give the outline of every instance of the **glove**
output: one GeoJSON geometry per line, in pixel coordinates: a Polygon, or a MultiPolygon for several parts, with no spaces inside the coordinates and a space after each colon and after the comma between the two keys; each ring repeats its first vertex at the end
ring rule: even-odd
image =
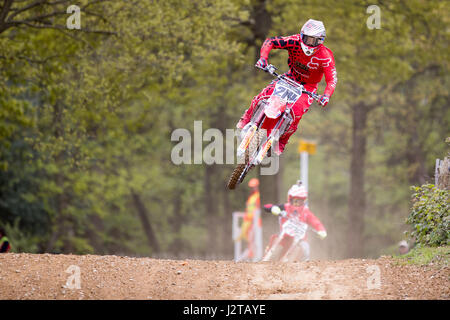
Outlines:
{"type": "Polygon", "coordinates": [[[327,236],[326,230],[325,232],[324,230],[322,231],[317,232],[317,233],[322,240],[327,236]]]}
{"type": "Polygon", "coordinates": [[[325,94],[326,95],[320,95],[319,98],[319,102],[323,107],[327,105],[329,101],[330,96],[329,98],[329,96],[325,94]]]}
{"type": "Polygon", "coordinates": [[[271,213],[278,216],[281,212],[281,209],[277,206],[272,206],[271,211],[271,213]]]}
{"type": "Polygon", "coordinates": [[[268,63],[267,59],[263,58],[261,58],[256,62],[255,66],[258,67],[263,68],[263,69],[267,67],[268,63]]]}

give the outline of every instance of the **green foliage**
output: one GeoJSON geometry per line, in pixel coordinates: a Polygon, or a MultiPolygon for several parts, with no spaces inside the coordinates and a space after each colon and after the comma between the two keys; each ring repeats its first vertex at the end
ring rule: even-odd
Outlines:
{"type": "Polygon", "coordinates": [[[420,187],[410,187],[414,192],[412,196],[413,205],[409,216],[406,222],[412,226],[412,231],[408,234],[414,238],[418,244],[432,246],[450,245],[450,214],[449,191],[436,188],[435,185],[427,184],[420,187]]]}
{"type": "Polygon", "coordinates": [[[431,263],[435,265],[444,267],[448,267],[450,259],[450,246],[430,247],[423,246],[421,247],[416,247],[409,251],[407,254],[399,256],[394,256],[396,263],[400,265],[412,264],[419,265],[427,265],[431,263]]]}
{"type": "MultiPolygon", "coordinates": [[[[115,36],[107,36],[75,31],[61,33],[57,30],[9,29],[0,34],[0,47],[4,53],[0,57],[0,74],[5,81],[0,81],[0,169],[0,217],[10,222],[17,216],[22,217],[22,228],[43,236],[39,239],[40,251],[90,253],[151,254],[131,197],[131,189],[139,194],[148,210],[148,217],[164,251],[179,237],[187,250],[199,250],[205,247],[203,236],[189,230],[204,230],[201,179],[203,172],[201,168],[175,168],[170,162],[170,132],[179,127],[191,128],[194,119],[204,119],[205,125],[209,121],[207,109],[223,101],[223,88],[229,85],[228,68],[242,65],[241,45],[228,37],[230,26],[236,23],[229,18],[238,14],[238,7],[226,1],[175,1],[137,2],[110,1],[105,5],[95,3],[88,9],[93,18],[100,5],[101,21],[82,18],[82,24],[93,30],[104,29],[106,20],[114,28],[115,36]],[[187,193],[195,196],[182,201],[182,213],[172,205],[182,191],[180,179],[190,181],[187,193]],[[178,237],[177,232],[189,235],[178,237]],[[180,220],[186,220],[181,229],[180,220]]],[[[58,16],[56,24],[64,24],[63,16],[58,16]]],[[[232,115],[232,109],[222,104],[222,108],[232,115]]],[[[30,10],[26,17],[34,15],[30,10]]]]}
{"type": "Polygon", "coordinates": [[[34,253],[38,252],[38,248],[39,238],[23,231],[19,224],[20,222],[20,218],[18,218],[11,224],[8,223],[4,225],[4,228],[11,246],[11,252],[20,253],[34,253]]]}

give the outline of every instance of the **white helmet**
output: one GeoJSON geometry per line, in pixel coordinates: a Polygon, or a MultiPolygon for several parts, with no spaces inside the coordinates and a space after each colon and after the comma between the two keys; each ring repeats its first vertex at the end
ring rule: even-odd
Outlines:
{"type": "Polygon", "coordinates": [[[308,193],[305,187],[301,185],[295,184],[289,189],[288,194],[288,202],[290,202],[292,198],[299,198],[304,200],[307,199],[308,195],[308,193]]]}
{"type": "Polygon", "coordinates": [[[304,53],[308,56],[312,55],[319,49],[319,45],[323,44],[326,36],[326,31],[323,22],[317,20],[309,19],[303,26],[300,33],[301,45],[304,53]]]}
{"type": "Polygon", "coordinates": [[[409,248],[408,244],[405,240],[401,240],[403,241],[400,241],[398,245],[400,246],[398,247],[402,247],[409,248]]]}

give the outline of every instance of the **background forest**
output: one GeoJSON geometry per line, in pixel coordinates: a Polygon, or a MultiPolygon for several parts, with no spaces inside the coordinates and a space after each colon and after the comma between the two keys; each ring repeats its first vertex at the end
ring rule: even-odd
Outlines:
{"type": "MultiPolygon", "coordinates": [[[[287,189],[300,178],[297,145],[301,138],[317,141],[317,153],[310,157],[309,189],[311,210],[325,223],[329,236],[321,242],[311,234],[313,258],[375,257],[391,252],[408,228],[405,222],[411,207],[411,186],[433,181],[435,159],[444,157],[449,150],[444,138],[450,135],[449,80],[449,2],[436,0],[373,1],[251,0],[78,1],[0,0],[0,225],[7,226],[14,252],[87,253],[165,257],[232,259],[231,212],[243,210],[248,193],[246,184],[231,192],[224,186],[234,166],[217,164],[176,165],[171,162],[171,134],[177,127],[193,131],[194,121],[202,121],[203,128],[232,129],[255,95],[272,79],[254,68],[262,42],[267,37],[296,34],[309,18],[323,21],[327,30],[325,45],[333,51],[338,75],[336,91],[326,108],[321,108],[315,103],[304,117],[281,158],[281,171],[275,176],[261,176],[262,203],[285,202],[287,189]],[[66,22],[71,15],[66,9],[73,4],[80,6],[81,29],[67,29],[66,22]],[[368,29],[369,5],[380,7],[380,29],[368,29]]],[[[272,50],[269,62],[287,71],[287,51],[272,50]]],[[[275,217],[263,217],[265,242],[278,225],[275,217]]]]}

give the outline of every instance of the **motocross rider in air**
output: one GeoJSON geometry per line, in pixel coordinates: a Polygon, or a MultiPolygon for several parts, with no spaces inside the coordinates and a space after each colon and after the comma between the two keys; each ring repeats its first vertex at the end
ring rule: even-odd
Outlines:
{"type": "MultiPolygon", "coordinates": [[[[323,106],[326,106],[335,89],[337,82],[337,76],[334,59],[332,51],[323,45],[326,35],[324,24],[320,21],[309,19],[303,26],[299,34],[283,37],[274,37],[266,39],[262,46],[260,53],[260,57],[255,66],[265,68],[268,64],[268,59],[271,49],[287,49],[289,54],[288,63],[290,69],[284,75],[303,85],[305,89],[311,92],[316,92],[318,85],[324,74],[327,85],[323,95],[320,95],[319,103],[323,106]]],[[[286,132],[280,139],[278,145],[274,150],[279,156],[283,151],[290,137],[297,129],[298,124],[303,115],[308,111],[309,107],[312,103],[314,99],[305,94],[300,97],[293,106],[292,110],[295,116],[294,120],[286,132]]],[[[263,89],[252,101],[251,105],[246,111],[236,126],[239,129],[243,129],[250,121],[254,110],[260,100],[267,96],[271,95],[274,89],[276,80],[263,89]]]]}
{"type": "MultiPolygon", "coordinates": [[[[305,204],[308,194],[305,187],[297,184],[295,184],[288,190],[288,203],[277,205],[268,204],[264,205],[264,211],[274,213],[272,214],[279,216],[280,232],[282,229],[282,225],[292,217],[297,216],[302,222],[306,223],[315,230],[321,239],[324,239],[327,235],[325,228],[321,222],[308,208],[305,204]],[[286,215],[281,215],[282,211],[284,211],[286,215]]],[[[303,260],[308,261],[310,254],[310,248],[306,238],[306,237],[300,242],[303,252],[303,260]]],[[[270,248],[277,237],[277,234],[273,234],[267,247],[266,252],[270,248]]],[[[283,244],[284,248],[282,255],[288,250],[289,246],[288,244],[283,244]]]]}

